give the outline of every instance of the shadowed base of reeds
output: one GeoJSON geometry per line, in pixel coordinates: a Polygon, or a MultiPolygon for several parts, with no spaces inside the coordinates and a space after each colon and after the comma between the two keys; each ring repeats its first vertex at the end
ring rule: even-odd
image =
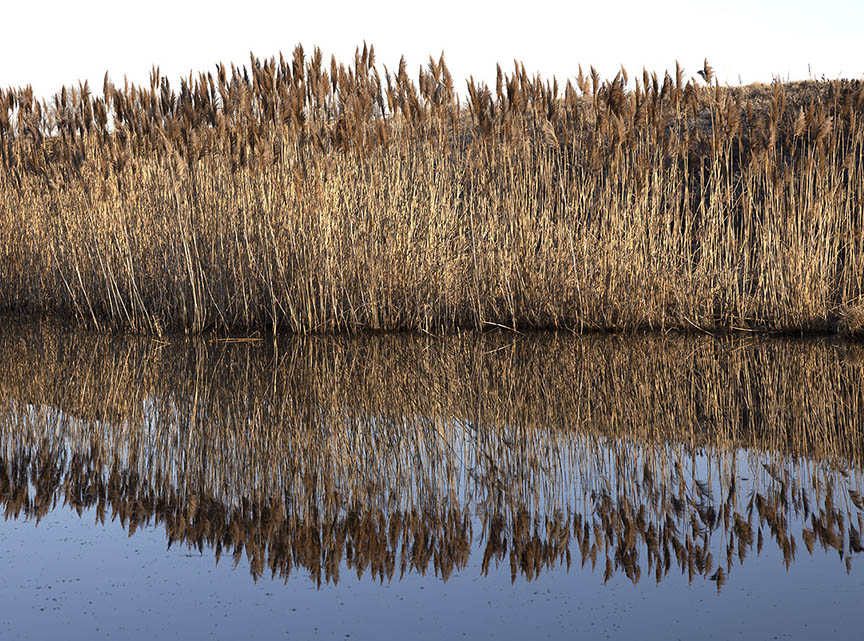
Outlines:
{"type": "Polygon", "coordinates": [[[845,336],[854,337],[860,337],[864,336],[864,307],[853,307],[848,306],[841,308],[837,325],[838,331],[845,336]]]}

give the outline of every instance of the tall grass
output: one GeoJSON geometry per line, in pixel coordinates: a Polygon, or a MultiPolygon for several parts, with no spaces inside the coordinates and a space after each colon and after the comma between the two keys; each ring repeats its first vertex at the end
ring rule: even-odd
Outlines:
{"type": "Polygon", "coordinates": [[[325,62],[319,49],[309,58],[299,46],[291,59],[272,59],[185,78],[175,90],[155,68],[147,86],[105,84],[98,96],[86,85],[62,89],[50,103],[38,101],[29,88],[0,91],[0,309],[54,314],[104,327],[153,333],[210,328],[312,332],[406,329],[432,331],[497,326],[584,329],[681,328],[856,332],[864,326],[864,84],[859,81],[810,82],[739,88],[719,87],[706,60],[701,78],[688,80],[682,68],[662,77],[649,73],[602,80],[593,68],[563,84],[528,75],[522,65],[498,73],[495,90],[469,80],[465,101],[459,99],[442,55],[410,77],[403,59],[393,71],[376,62],[373,48],[364,48],[350,65],[325,62]]]}

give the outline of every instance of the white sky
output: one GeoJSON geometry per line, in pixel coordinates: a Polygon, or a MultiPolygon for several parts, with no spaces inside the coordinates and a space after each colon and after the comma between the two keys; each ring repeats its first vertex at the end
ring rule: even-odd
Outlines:
{"type": "Polygon", "coordinates": [[[691,0],[560,2],[479,2],[440,0],[424,3],[379,1],[263,2],[259,0],[194,2],[155,0],[140,2],[88,0],[71,1],[3,0],[0,9],[0,87],[32,84],[38,95],[50,96],[62,85],[86,79],[99,92],[106,69],[113,80],[146,83],[151,65],[157,63],[173,83],[191,71],[211,71],[217,62],[246,63],[250,50],[263,59],[282,51],[287,57],[299,41],[310,54],[316,45],[346,63],[353,59],[354,48],[365,40],[375,45],[378,62],[396,68],[400,54],[405,54],[411,73],[443,49],[461,96],[465,97],[464,78],[471,74],[492,84],[497,61],[507,70],[517,57],[529,71],[565,79],[575,75],[578,64],[594,64],[604,77],[613,76],[622,62],[633,76],[645,66],[660,73],[680,60],[688,76],[694,75],[706,55],[724,83],[770,81],[774,75],[797,80],[813,76],[864,78],[864,0],[779,1],[691,0]]]}

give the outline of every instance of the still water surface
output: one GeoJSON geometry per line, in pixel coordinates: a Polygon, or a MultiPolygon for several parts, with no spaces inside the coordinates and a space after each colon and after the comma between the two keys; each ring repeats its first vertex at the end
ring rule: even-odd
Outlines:
{"type": "Polygon", "coordinates": [[[860,638],[861,569],[864,348],[835,340],[721,339],[701,337],[450,336],[281,339],[255,342],[111,338],[38,323],[0,329],[0,508],[1,638],[257,638],[263,639],[542,638],[860,638]]]}

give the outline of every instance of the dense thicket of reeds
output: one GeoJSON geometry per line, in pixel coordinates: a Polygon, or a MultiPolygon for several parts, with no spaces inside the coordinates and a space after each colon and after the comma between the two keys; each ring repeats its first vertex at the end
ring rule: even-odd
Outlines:
{"type": "Polygon", "coordinates": [[[469,81],[466,101],[460,101],[442,56],[411,78],[403,61],[392,71],[376,64],[373,48],[364,48],[349,66],[324,61],[318,49],[308,58],[298,46],[292,59],[250,60],[249,66],[188,77],[176,91],[154,68],[149,86],[105,84],[99,96],[86,85],[62,89],[49,104],[38,101],[29,89],[0,90],[0,309],[54,313],[104,326],[151,332],[221,328],[283,328],[300,332],[399,328],[432,331],[462,327],[664,328],[675,327],[858,331],[864,324],[864,86],[861,81],[829,81],[740,88],[719,87],[706,61],[703,79],[687,80],[684,71],[601,80],[594,70],[562,85],[527,75],[523,66],[499,73],[495,90],[469,81]]]}
{"type": "Polygon", "coordinates": [[[723,582],[732,567],[773,540],[789,565],[802,550],[831,549],[847,562],[861,552],[864,467],[862,359],[860,347],[828,341],[716,341],[700,337],[616,339],[543,336],[513,343],[502,333],[438,340],[425,337],[346,337],[285,340],[272,344],[191,341],[169,344],[141,339],[100,337],[30,325],[0,334],[0,505],[9,516],[41,517],[62,502],[79,511],[94,508],[98,519],[117,518],[131,531],[149,524],[164,525],[169,541],[248,557],[253,576],[305,568],[316,581],[338,581],[340,568],[388,580],[405,572],[433,572],[445,578],[477,556],[485,573],[501,562],[515,578],[574,563],[637,580],[645,573],[661,580],[670,570],[723,582]]]}

